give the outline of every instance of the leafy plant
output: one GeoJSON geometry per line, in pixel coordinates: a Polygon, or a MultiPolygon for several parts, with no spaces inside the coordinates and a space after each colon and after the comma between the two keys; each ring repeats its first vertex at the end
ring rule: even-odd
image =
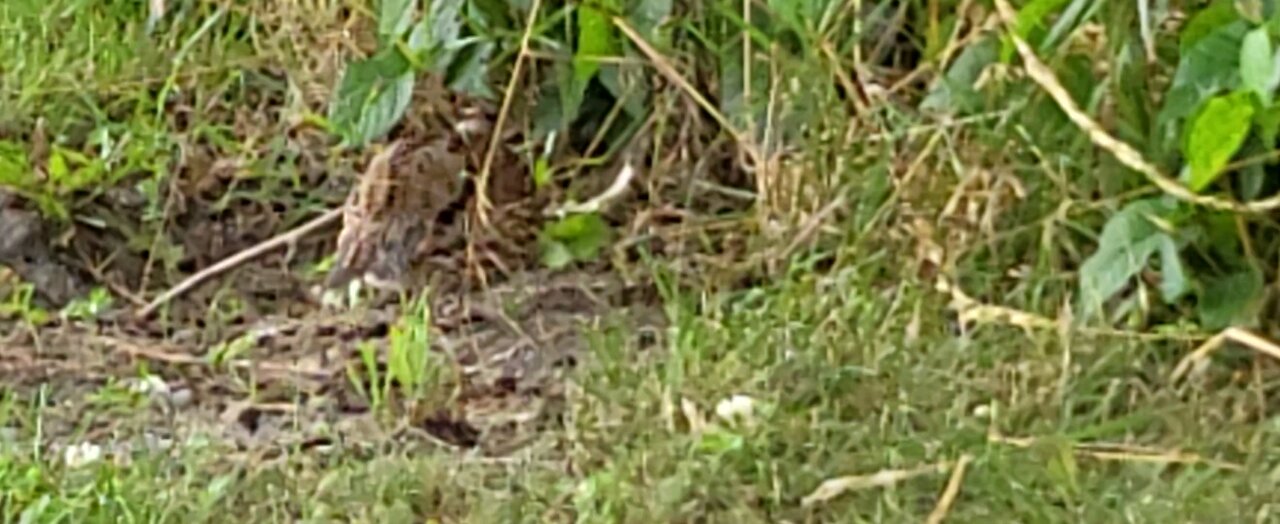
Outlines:
{"type": "Polygon", "coordinates": [[[559,269],[577,261],[590,261],[596,259],[600,250],[608,243],[610,236],[609,226],[596,214],[574,214],[546,225],[538,238],[542,264],[553,269],[559,269]]]}
{"type": "Polygon", "coordinates": [[[105,288],[96,287],[85,297],[75,299],[64,307],[61,314],[64,318],[71,319],[90,320],[95,319],[104,312],[110,309],[114,301],[113,297],[105,288]]]}
{"type": "MultiPolygon", "coordinates": [[[[1181,33],[1179,62],[1157,119],[1157,133],[1180,135],[1181,179],[1192,192],[1233,191],[1233,186],[1222,181],[1237,181],[1235,199],[1260,198],[1265,174],[1262,170],[1233,170],[1230,166],[1245,150],[1262,155],[1274,150],[1279,122],[1274,94],[1280,82],[1280,57],[1272,43],[1280,23],[1280,12],[1272,8],[1267,17],[1221,0],[1196,13],[1181,33]]],[[[1242,234],[1232,218],[1166,199],[1134,201],[1107,220],[1096,251],[1080,268],[1080,305],[1084,315],[1093,315],[1104,302],[1115,296],[1154,261],[1159,259],[1161,297],[1172,306],[1189,294],[1196,296],[1197,314],[1203,326],[1213,328],[1248,322],[1260,299],[1264,278],[1250,252],[1224,241],[1242,234]]]]}
{"type": "Polygon", "coordinates": [[[423,17],[414,23],[417,0],[381,0],[378,9],[378,50],[371,56],[347,64],[330,104],[328,119],[346,146],[361,147],[386,135],[403,117],[410,104],[417,75],[427,71],[444,74],[451,87],[478,90],[477,94],[488,94],[486,89],[477,89],[485,83],[479,80],[487,66],[484,59],[491,53],[492,45],[479,38],[460,39],[463,23],[462,8],[470,2],[463,0],[430,1],[423,17]]]}
{"type": "Polygon", "coordinates": [[[48,312],[34,303],[34,287],[30,284],[20,284],[8,297],[7,301],[0,304],[0,318],[17,318],[31,326],[39,326],[48,321],[49,316],[48,312]]]}
{"type": "Polygon", "coordinates": [[[431,327],[430,306],[424,294],[410,303],[396,325],[392,326],[388,335],[385,368],[381,366],[377,346],[371,342],[361,344],[359,352],[363,376],[353,367],[348,369],[349,380],[358,392],[367,398],[373,411],[383,411],[391,408],[395,399],[404,403],[395,405],[410,413],[442,404],[452,392],[447,386],[449,373],[452,368],[448,356],[431,351],[431,327]]]}

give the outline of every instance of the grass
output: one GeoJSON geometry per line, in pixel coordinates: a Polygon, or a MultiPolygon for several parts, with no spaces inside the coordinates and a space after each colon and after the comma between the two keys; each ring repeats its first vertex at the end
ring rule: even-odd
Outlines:
{"type": "MultiPolygon", "coordinates": [[[[1084,521],[1244,521],[1275,511],[1275,430],[1252,384],[1169,386],[1170,348],[1120,341],[1076,340],[1068,363],[1060,339],[995,328],[966,337],[951,336],[928,290],[907,282],[887,291],[873,291],[870,265],[820,276],[799,275],[739,297],[676,296],[668,305],[673,324],[666,346],[639,357],[623,332],[600,332],[588,365],[572,378],[564,426],[544,437],[555,444],[504,459],[488,459],[437,449],[341,449],[322,455],[298,450],[262,464],[248,457],[231,460],[212,445],[186,444],[175,454],[133,454],[127,467],[106,461],[74,469],[28,440],[11,441],[0,469],[8,521],[23,512],[38,522],[127,519],[142,521],[305,520],[414,521],[424,516],[450,521],[500,522],[578,519],[587,522],[724,521],[919,521],[930,512],[946,481],[946,474],[925,475],[882,489],[853,492],[807,509],[798,503],[826,479],[974,457],[950,518],[957,523],[991,518],[1033,522],[1084,521]],[[1216,465],[1140,461],[1137,452],[1107,461],[1072,453],[1073,447],[1103,441],[1195,453],[1243,467],[1239,472],[1216,465]],[[735,394],[755,399],[754,422],[736,424],[717,418],[715,405],[735,394]],[[1037,441],[1027,449],[987,438],[993,431],[1012,437],[1034,437],[1037,441]],[[903,336],[919,320],[918,338],[903,336]]],[[[4,427],[38,428],[39,411],[10,404],[4,427]]]]}
{"type": "MultiPolygon", "coordinates": [[[[425,441],[332,441],[325,446],[245,451],[196,432],[180,434],[169,448],[147,448],[138,434],[95,431],[97,421],[155,409],[157,402],[108,380],[82,397],[0,389],[0,516],[6,522],[211,522],[216,521],[511,522],[921,522],[937,511],[949,522],[1266,522],[1280,512],[1280,428],[1273,407],[1275,369],[1269,363],[1234,349],[1188,381],[1172,382],[1170,373],[1202,333],[1176,327],[1107,332],[1029,327],[1015,322],[960,323],[931,276],[940,271],[982,301],[1054,317],[1072,292],[1071,278],[1120,188],[1086,199],[1114,171],[1028,83],[997,84],[986,97],[957,91],[947,96],[989,111],[944,126],[898,103],[916,88],[886,94],[915,49],[933,60],[950,42],[955,17],[937,19],[938,2],[902,2],[902,46],[845,29],[852,17],[885,32],[895,26],[893,10],[789,12],[792,35],[754,34],[754,83],[743,83],[741,9],[736,1],[681,5],[672,46],[624,58],[672,70],[697,83],[656,88],[644,104],[654,115],[652,165],[717,184],[729,134],[706,138],[712,116],[694,111],[687,89],[708,90],[739,139],[776,160],[735,193],[759,191],[766,195],[756,217],[731,216],[752,260],[773,270],[745,287],[681,272],[688,265],[713,273],[727,264],[715,257],[656,258],[641,272],[658,283],[668,329],[650,346],[622,327],[597,326],[583,362],[565,378],[563,408],[531,444],[507,456],[491,457],[425,441]],[[857,75],[885,76],[881,89],[854,103],[843,84],[853,50],[886,50],[857,75]],[[836,478],[918,472],[883,483],[816,498],[818,487],[836,478]],[[48,435],[63,401],[86,405],[69,440],[48,435]],[[67,441],[104,447],[105,457],[82,465],[66,459],[67,441]],[[961,457],[970,458],[950,507],[938,505],[961,457]],[[735,396],[749,413],[721,416],[735,396]],[[819,211],[838,197],[843,205],[830,216],[819,211]]],[[[314,159],[334,151],[294,134],[296,122],[318,120],[342,63],[358,45],[340,36],[368,22],[374,7],[358,1],[279,2],[275,7],[220,1],[175,1],[154,34],[146,34],[146,2],[17,1],[0,8],[0,167],[35,165],[41,139],[66,156],[68,176],[1,181],[36,201],[53,218],[103,221],[121,229],[123,249],[158,267],[152,287],[179,277],[183,230],[170,191],[222,158],[238,168],[209,208],[223,217],[277,202],[289,216],[274,227],[281,230],[324,205],[327,197],[310,173],[347,166],[351,157],[314,159]],[[147,203],[140,219],[125,222],[93,206],[110,187],[136,187],[147,203]],[[42,119],[46,138],[32,131],[42,119]]],[[[433,409],[458,400],[446,364],[411,351],[433,337],[420,307],[411,307],[391,333],[392,368],[379,375],[372,345],[348,377],[394,425],[393,396],[433,409]]],[[[534,42],[551,49],[532,62],[530,75],[552,76],[564,50],[555,45],[567,12],[553,5],[534,42]]],[[[217,318],[240,315],[237,296],[210,305],[208,340],[218,340],[217,318]]],[[[523,27],[493,29],[505,60],[515,56],[523,27]]],[[[1135,293],[1127,320],[1146,327],[1145,295],[1135,293]]],[[[734,242],[700,231],[690,243],[721,248],[734,242]]],[[[10,315],[31,311],[26,295],[13,294],[10,315]]]]}

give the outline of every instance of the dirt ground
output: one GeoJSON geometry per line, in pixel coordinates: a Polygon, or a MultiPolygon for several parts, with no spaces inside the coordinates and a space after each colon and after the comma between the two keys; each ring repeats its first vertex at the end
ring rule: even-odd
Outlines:
{"type": "MultiPolygon", "coordinates": [[[[427,216],[396,211],[405,188],[432,187],[431,170],[408,164],[415,153],[431,148],[425,128],[406,126],[397,133],[403,152],[389,175],[416,179],[386,182],[392,202],[354,219],[349,209],[343,221],[223,272],[160,306],[157,314],[138,316],[146,302],[135,289],[160,289],[270,239],[267,233],[289,230],[280,206],[242,198],[225,201],[230,181],[219,179],[217,162],[191,161],[173,187],[171,226],[164,240],[184,247],[182,257],[167,271],[152,256],[120,247],[125,240],[80,224],[65,230],[62,244],[19,199],[7,199],[8,220],[23,237],[10,249],[8,283],[19,277],[35,284],[36,302],[55,307],[97,285],[114,290],[115,305],[91,319],[54,318],[38,327],[19,318],[6,321],[0,341],[0,372],[10,390],[47,405],[43,432],[57,443],[106,433],[165,443],[197,433],[246,450],[317,444],[337,438],[365,441],[407,435],[499,455],[527,444],[539,425],[554,417],[563,393],[562,370],[574,366],[588,346],[585,336],[593,329],[614,325],[657,345],[663,335],[661,310],[652,282],[627,276],[608,260],[552,271],[538,265],[537,232],[547,200],[509,195],[490,211],[494,225],[478,226],[474,196],[449,203],[453,208],[427,216]],[[447,375],[448,397],[428,407],[411,406],[396,430],[387,429],[357,382],[370,376],[361,348],[373,347],[384,356],[389,334],[403,318],[407,299],[430,293],[431,349],[454,367],[447,375]],[[339,267],[351,257],[351,236],[379,260],[401,257],[406,285],[398,293],[365,287],[358,305],[346,300],[351,278],[336,282],[311,266],[337,250],[339,267]],[[159,401],[139,413],[104,412],[91,401],[105,387],[122,384],[146,390],[159,401]],[[396,227],[421,229],[412,240],[394,236],[396,227]],[[406,255],[410,242],[429,246],[406,255]]],[[[336,178],[324,173],[318,158],[301,164],[337,208],[345,191],[347,209],[379,173],[350,171],[352,188],[331,187],[336,178]]],[[[630,230],[651,230],[662,218],[658,212],[631,216],[630,230]]],[[[128,197],[99,205],[120,218],[130,212],[128,197]]],[[[512,192],[498,174],[497,192],[512,192]]],[[[385,357],[375,364],[385,376],[385,357]]]]}

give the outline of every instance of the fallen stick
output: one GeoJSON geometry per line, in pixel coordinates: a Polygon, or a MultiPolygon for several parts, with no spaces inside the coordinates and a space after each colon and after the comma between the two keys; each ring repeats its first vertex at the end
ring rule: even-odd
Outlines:
{"type": "Polygon", "coordinates": [[[336,208],[304,224],[235,254],[192,275],[163,293],[137,312],[136,316],[140,319],[148,317],[159,308],[181,294],[185,293],[202,283],[218,275],[274,250],[287,245],[317,230],[332,224],[340,220],[343,212],[342,208],[336,208]]]}

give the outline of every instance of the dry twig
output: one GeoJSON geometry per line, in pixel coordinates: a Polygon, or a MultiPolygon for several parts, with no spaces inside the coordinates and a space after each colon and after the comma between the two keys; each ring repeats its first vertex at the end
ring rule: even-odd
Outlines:
{"type": "Polygon", "coordinates": [[[699,106],[710,114],[724,130],[728,132],[745,151],[751,159],[754,166],[762,166],[766,160],[752,139],[742,131],[733,126],[726,116],[722,113],[685,78],[674,67],[666,58],[654,48],[633,28],[622,17],[614,17],[613,22],[644,54],[661,74],[677,86],[699,106]]]}
{"type": "Polygon", "coordinates": [[[522,75],[522,70],[525,60],[529,54],[529,44],[540,8],[541,0],[533,0],[518,54],[505,90],[504,97],[494,127],[481,169],[476,181],[476,211],[482,226],[489,226],[489,219],[488,215],[492,205],[488,198],[488,184],[497,149],[500,147],[504,128],[515,93],[516,86],[522,75]]]}
{"type": "Polygon", "coordinates": [[[1202,344],[1194,351],[1182,359],[1171,374],[1171,381],[1176,382],[1186,375],[1195,364],[1202,361],[1227,342],[1235,342],[1277,359],[1280,360],[1280,346],[1271,341],[1242,328],[1231,327],[1210,338],[1202,344]]]}
{"type": "Polygon", "coordinates": [[[137,312],[136,317],[147,318],[160,307],[177,297],[209,279],[237,267],[269,252],[288,245],[313,232],[337,222],[342,217],[343,209],[338,207],[298,227],[246,249],[192,275],[153,300],[137,312]]]}
{"type": "MultiPolygon", "coordinates": [[[[1239,471],[1245,469],[1242,465],[1203,457],[1199,454],[1182,452],[1178,450],[1164,450],[1143,446],[1107,443],[1074,443],[1070,447],[1075,454],[1105,461],[1138,462],[1170,464],[1202,464],[1221,469],[1239,471]]],[[[1009,437],[991,433],[988,437],[989,442],[1024,448],[1031,448],[1041,440],[1035,438],[1021,437],[1009,437]]]]}
{"type": "Polygon", "coordinates": [[[958,495],[968,464],[973,460],[973,456],[965,454],[959,459],[944,491],[938,502],[926,521],[927,524],[940,524],[945,518],[958,495]]]}
{"type": "Polygon", "coordinates": [[[862,475],[839,477],[826,480],[821,484],[810,494],[802,499],[802,507],[808,507],[828,501],[847,492],[894,485],[913,478],[925,475],[945,472],[954,466],[955,462],[947,461],[904,470],[884,470],[868,475],[862,475]]]}

